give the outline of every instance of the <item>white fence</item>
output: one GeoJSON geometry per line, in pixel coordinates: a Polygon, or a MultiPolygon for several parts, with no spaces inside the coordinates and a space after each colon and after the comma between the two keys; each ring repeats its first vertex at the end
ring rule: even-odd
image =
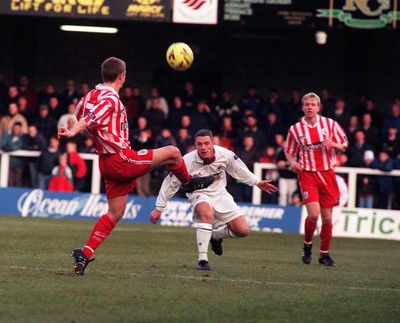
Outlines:
{"type": "MultiPolygon", "coordinates": [[[[348,208],[356,208],[356,201],[357,175],[365,174],[366,175],[396,176],[400,176],[400,170],[394,170],[390,172],[385,172],[378,170],[366,168],[342,167],[336,167],[334,171],[338,174],[347,174],[348,180],[347,180],[349,192],[349,199],[347,205],[348,208]]],[[[276,164],[271,163],[254,163],[254,172],[259,178],[263,178],[263,170],[277,170],[276,164]]],[[[252,202],[254,204],[260,204],[261,202],[262,192],[258,189],[253,189],[252,202]]]]}
{"type": "MultiPolygon", "coordinates": [[[[337,167],[334,171],[339,174],[347,174],[348,179],[349,199],[346,207],[353,208],[356,206],[356,197],[357,175],[363,174],[370,175],[393,176],[400,176],[400,170],[394,170],[390,172],[384,172],[377,170],[365,168],[337,167]]],[[[0,150],[0,187],[7,187],[8,183],[9,165],[10,156],[29,157],[38,157],[41,153],[37,151],[20,150],[12,152],[5,152],[0,150]]],[[[79,153],[81,157],[86,160],[91,160],[93,163],[92,171],[91,192],[94,193],[100,193],[101,181],[101,177],[98,165],[98,156],[94,154],[79,153]]],[[[254,172],[259,178],[263,178],[263,170],[277,170],[276,164],[271,163],[254,163],[254,172]]],[[[262,192],[257,188],[253,188],[252,203],[254,204],[261,204],[262,192]]]]}
{"type": "MultiPolygon", "coordinates": [[[[7,187],[8,183],[9,169],[10,156],[27,157],[36,157],[40,156],[40,152],[36,151],[19,150],[12,152],[5,152],[0,150],[0,187],[7,187]]],[[[92,171],[91,192],[94,193],[100,193],[101,181],[100,183],[101,178],[99,170],[98,162],[98,158],[97,154],[80,153],[79,155],[86,160],[91,160],[93,163],[92,171]]]]}

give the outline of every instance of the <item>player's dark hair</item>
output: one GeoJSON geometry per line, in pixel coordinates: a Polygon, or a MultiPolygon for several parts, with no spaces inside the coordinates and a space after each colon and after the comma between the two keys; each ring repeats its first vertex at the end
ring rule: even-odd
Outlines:
{"type": "Polygon", "coordinates": [[[198,131],[195,135],[195,140],[198,137],[209,136],[212,140],[214,136],[213,135],[212,131],[207,129],[202,129],[198,131]]]}
{"type": "Polygon", "coordinates": [[[119,74],[127,72],[126,71],[126,63],[122,60],[118,58],[114,57],[109,57],[102,63],[101,67],[101,71],[103,82],[107,83],[115,81],[119,74]]]}

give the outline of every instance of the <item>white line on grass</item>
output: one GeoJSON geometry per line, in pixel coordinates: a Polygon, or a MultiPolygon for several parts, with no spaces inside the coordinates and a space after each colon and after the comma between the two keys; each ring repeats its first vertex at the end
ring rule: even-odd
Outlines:
{"type": "MultiPolygon", "coordinates": [[[[306,283],[298,283],[265,281],[261,281],[245,279],[235,279],[219,277],[217,278],[210,276],[205,276],[205,272],[201,272],[201,276],[168,275],[160,274],[147,274],[147,276],[160,278],[179,279],[201,280],[207,279],[232,283],[242,283],[257,284],[285,286],[308,287],[314,287],[319,288],[326,287],[326,285],[322,285],[306,283]]],[[[34,267],[20,266],[8,266],[0,265],[0,269],[8,269],[28,271],[50,272],[55,273],[71,273],[72,275],[72,270],[60,269],[48,269],[34,267]]],[[[341,286],[340,288],[343,289],[358,291],[385,292],[389,292],[400,293],[400,289],[396,288],[377,288],[363,287],[341,286]]],[[[125,272],[124,271],[123,275],[138,276],[143,277],[143,273],[125,272]]],[[[109,271],[104,271],[97,269],[95,271],[104,274],[109,274],[109,271]]],[[[337,285],[336,288],[339,288],[337,285]]]]}

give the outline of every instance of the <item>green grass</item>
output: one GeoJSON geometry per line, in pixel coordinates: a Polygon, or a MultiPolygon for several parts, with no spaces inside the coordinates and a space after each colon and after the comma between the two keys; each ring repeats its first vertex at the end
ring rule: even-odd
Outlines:
{"type": "Polygon", "coordinates": [[[300,258],[302,239],[300,235],[277,234],[254,232],[246,239],[224,239],[224,256],[218,258],[210,251],[210,261],[214,269],[211,273],[196,271],[197,255],[194,229],[121,223],[96,252],[96,261],[90,264],[83,278],[73,275],[70,251],[84,243],[93,225],[94,221],[9,217],[0,215],[0,322],[364,322],[398,322],[400,317],[400,242],[394,241],[333,238],[332,256],[338,264],[338,268],[328,268],[318,265],[316,255],[311,265],[302,264],[300,258]]]}

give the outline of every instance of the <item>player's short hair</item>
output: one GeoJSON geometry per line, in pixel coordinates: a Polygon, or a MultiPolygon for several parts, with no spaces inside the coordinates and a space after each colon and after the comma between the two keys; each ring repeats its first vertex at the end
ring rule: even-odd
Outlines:
{"type": "Polygon", "coordinates": [[[301,103],[302,102],[303,105],[305,103],[303,102],[307,99],[311,98],[316,100],[319,106],[321,104],[321,100],[319,96],[315,93],[314,92],[310,92],[306,94],[302,97],[301,103]]]}
{"type": "Polygon", "coordinates": [[[209,136],[212,140],[214,136],[213,135],[212,131],[207,129],[202,129],[198,131],[195,135],[195,140],[198,137],[209,136]]]}
{"type": "Polygon", "coordinates": [[[122,60],[118,58],[114,57],[109,57],[102,63],[101,67],[101,71],[103,82],[111,82],[115,81],[119,74],[127,72],[126,71],[126,63],[122,60]]]}

